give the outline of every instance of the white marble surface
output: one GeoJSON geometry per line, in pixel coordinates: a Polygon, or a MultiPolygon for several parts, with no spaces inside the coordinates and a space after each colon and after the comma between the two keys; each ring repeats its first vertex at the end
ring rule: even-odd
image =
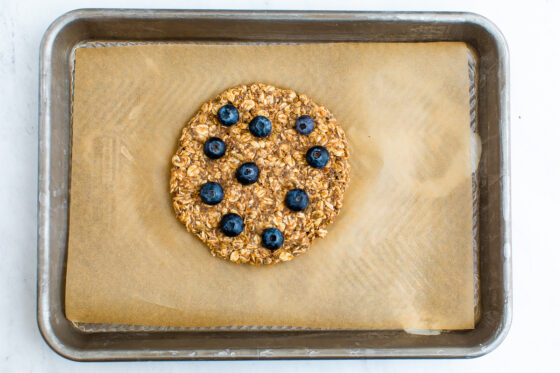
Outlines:
{"type": "Polygon", "coordinates": [[[560,180],[560,116],[558,108],[560,79],[558,72],[560,30],[558,26],[560,2],[539,0],[527,2],[475,0],[465,1],[424,0],[420,2],[383,0],[372,2],[347,0],[341,1],[282,0],[176,1],[68,0],[32,1],[0,0],[0,290],[0,372],[57,372],[68,371],[103,372],[194,371],[200,372],[226,370],[234,372],[271,371],[315,372],[356,371],[399,372],[403,371],[458,372],[483,371],[559,371],[557,354],[560,349],[560,322],[560,299],[557,295],[560,267],[560,247],[557,233],[560,180]],[[474,360],[408,360],[196,362],[76,363],[57,356],[42,340],[36,322],[36,232],[38,68],[39,43],[44,30],[58,16],[71,9],[87,7],[117,7],[140,8],[152,7],[156,5],[162,8],[323,9],[342,10],[443,10],[472,11],[486,16],[497,24],[509,42],[511,62],[511,115],[512,143],[514,314],[512,328],[504,343],[489,355],[474,360]]]}

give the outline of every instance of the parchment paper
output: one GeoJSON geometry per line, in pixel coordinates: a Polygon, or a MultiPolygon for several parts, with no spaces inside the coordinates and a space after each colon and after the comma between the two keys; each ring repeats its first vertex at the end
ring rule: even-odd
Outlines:
{"type": "Polygon", "coordinates": [[[474,327],[473,302],[472,194],[471,183],[467,48],[461,43],[375,44],[340,43],[296,45],[222,45],[186,44],[77,48],[75,60],[70,214],[66,292],[66,315],[69,320],[81,322],[200,327],[253,325],[320,328],[433,329],[466,329],[474,327]],[[324,239],[319,239],[307,253],[285,264],[259,267],[235,264],[212,257],[206,247],[185,229],[175,217],[168,192],[171,156],[176,150],[181,128],[203,103],[229,87],[254,82],[263,82],[305,93],[316,102],[327,106],[343,126],[350,144],[352,172],[342,211],[324,239]]]}

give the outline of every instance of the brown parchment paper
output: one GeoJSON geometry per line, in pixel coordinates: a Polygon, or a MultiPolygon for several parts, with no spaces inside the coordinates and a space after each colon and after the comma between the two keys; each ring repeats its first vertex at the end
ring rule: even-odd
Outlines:
{"type": "Polygon", "coordinates": [[[296,45],[225,45],[190,44],[144,45],[77,49],[75,57],[70,214],[66,292],[66,317],[77,322],[199,327],[226,326],[287,326],[317,328],[438,329],[465,329],[474,327],[473,300],[472,192],[471,183],[467,48],[463,43],[385,44],[369,43],[340,43],[296,45]],[[307,94],[313,100],[328,107],[343,126],[350,145],[351,179],[342,210],[325,239],[319,239],[307,253],[287,263],[259,267],[240,265],[212,257],[206,247],[175,219],[168,192],[171,162],[182,127],[203,103],[231,86],[261,81],[307,94]]]}

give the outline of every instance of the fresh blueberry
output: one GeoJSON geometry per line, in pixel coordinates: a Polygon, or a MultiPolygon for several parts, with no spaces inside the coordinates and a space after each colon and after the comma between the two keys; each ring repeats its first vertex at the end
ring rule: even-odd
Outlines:
{"type": "Polygon", "coordinates": [[[292,189],[286,194],[285,201],[286,206],[291,210],[297,212],[305,210],[308,205],[309,201],[307,193],[301,189],[292,189]]]}
{"type": "Polygon", "coordinates": [[[229,237],[233,237],[238,236],[242,232],[244,228],[244,224],[243,220],[239,215],[232,213],[228,213],[221,218],[220,225],[220,229],[225,235],[229,237]]]}
{"type": "Polygon", "coordinates": [[[306,159],[309,165],[314,168],[322,168],[329,162],[330,158],[329,154],[326,148],[319,146],[313,146],[307,151],[306,155],[306,159]]]}
{"type": "Polygon", "coordinates": [[[282,246],[284,240],[281,231],[275,228],[268,228],[262,233],[261,238],[262,246],[270,250],[274,251],[282,246]]]}
{"type": "Polygon", "coordinates": [[[255,183],[258,179],[260,171],[258,167],[255,163],[249,162],[251,163],[245,163],[238,167],[236,173],[236,177],[239,182],[244,185],[249,185],[255,183]]]}
{"type": "Polygon", "coordinates": [[[270,120],[264,116],[258,116],[253,118],[249,124],[249,129],[252,134],[256,137],[262,138],[267,136],[270,134],[272,127],[270,120]]]}
{"type": "Polygon", "coordinates": [[[205,204],[211,205],[215,205],[221,202],[224,196],[223,190],[219,183],[212,182],[207,182],[201,187],[200,192],[200,196],[202,200],[205,204]]]}
{"type": "Polygon", "coordinates": [[[229,127],[237,123],[239,119],[239,115],[238,111],[234,106],[230,104],[226,104],[219,109],[217,115],[218,120],[223,126],[229,127]]]}
{"type": "Polygon", "coordinates": [[[300,134],[307,135],[311,133],[314,129],[315,125],[314,121],[310,116],[304,115],[299,117],[296,121],[295,125],[296,129],[300,134]]]}
{"type": "Polygon", "coordinates": [[[212,159],[217,159],[221,157],[225,154],[226,148],[226,144],[221,139],[216,137],[212,137],[207,140],[204,145],[204,151],[205,155],[212,159]]]}

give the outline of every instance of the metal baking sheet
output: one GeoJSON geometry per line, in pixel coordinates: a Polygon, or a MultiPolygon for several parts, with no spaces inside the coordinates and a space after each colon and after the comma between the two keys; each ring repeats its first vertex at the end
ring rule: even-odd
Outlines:
{"type": "Polygon", "coordinates": [[[326,12],[149,11],[145,10],[79,10],[65,14],[51,25],[43,40],[41,53],[39,209],[38,321],[42,334],[51,347],[62,355],[76,360],[304,358],[397,357],[469,357],[481,355],[493,349],[505,337],[511,318],[508,103],[507,77],[508,63],[505,41],[495,26],[481,16],[463,13],[326,12]],[[103,41],[112,43],[189,41],[298,42],[358,41],[383,42],[466,41],[477,58],[471,59],[472,95],[471,117],[482,139],[483,149],[478,175],[472,178],[479,204],[478,225],[480,320],[474,330],[421,333],[373,330],[369,331],[281,329],[277,330],[255,329],[198,331],[187,329],[170,330],[165,328],[110,328],[102,333],[96,328],[76,327],[64,317],[64,290],[67,237],[71,135],[71,100],[72,52],[75,46],[91,41],[103,41]]]}

